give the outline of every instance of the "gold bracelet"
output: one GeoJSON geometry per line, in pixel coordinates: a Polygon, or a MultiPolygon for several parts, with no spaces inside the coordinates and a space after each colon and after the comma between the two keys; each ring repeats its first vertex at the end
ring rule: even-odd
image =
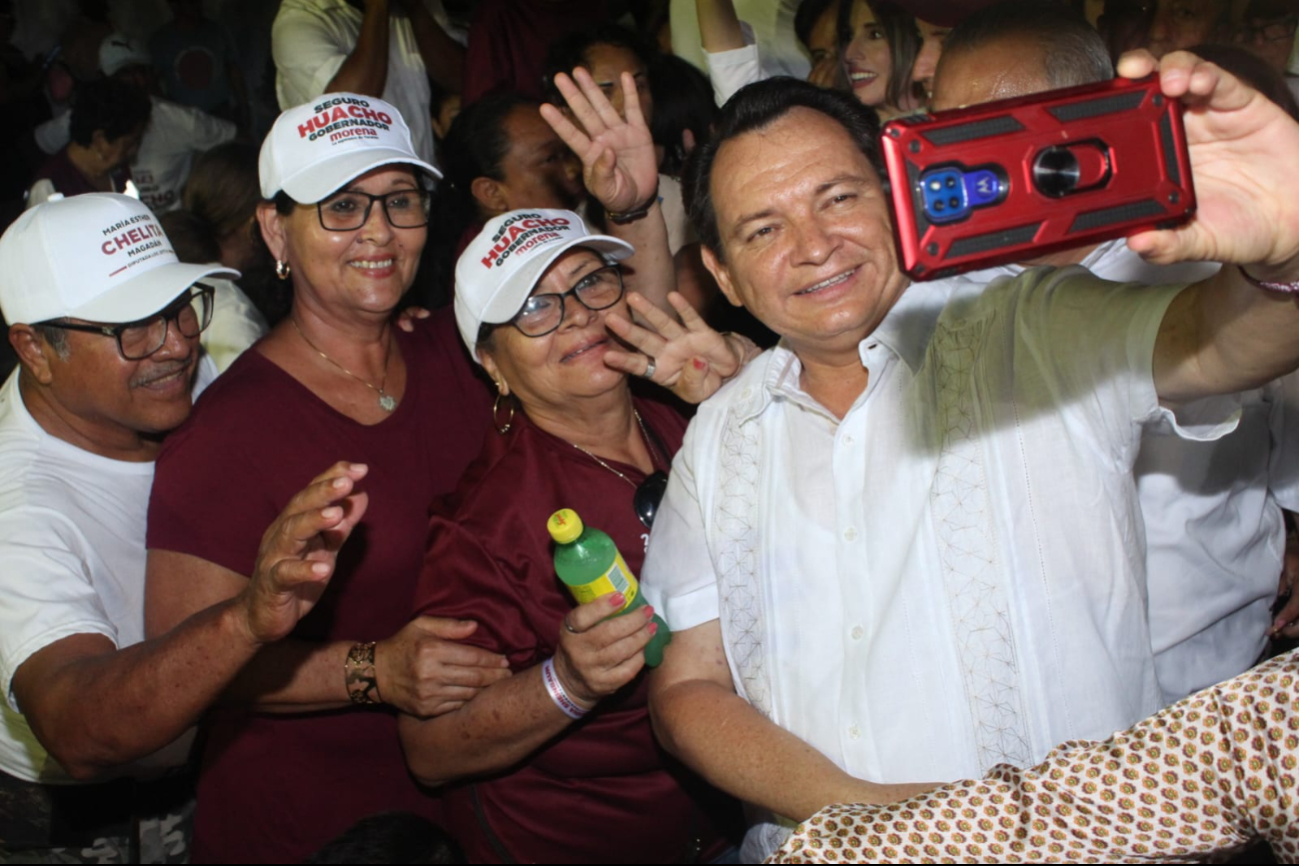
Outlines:
{"type": "Polygon", "coordinates": [[[382,703],[379,691],[375,666],[375,650],[376,642],[358,642],[349,649],[344,665],[345,683],[351,702],[358,705],[369,705],[382,703]]]}

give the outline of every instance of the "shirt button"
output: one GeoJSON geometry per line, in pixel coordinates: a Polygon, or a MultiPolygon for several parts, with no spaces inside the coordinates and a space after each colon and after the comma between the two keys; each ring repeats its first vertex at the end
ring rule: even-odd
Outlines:
{"type": "Polygon", "coordinates": [[[854,438],[850,435],[845,435],[841,440],[843,445],[848,446],[852,446],[854,443],[854,438]]]}
{"type": "Polygon", "coordinates": [[[846,541],[851,542],[855,541],[858,536],[857,530],[853,527],[849,527],[843,532],[843,537],[846,541]]]}
{"type": "Polygon", "coordinates": [[[860,730],[858,726],[854,725],[848,728],[848,734],[851,740],[856,740],[860,739],[860,730]]]}
{"type": "Polygon", "coordinates": [[[751,387],[746,387],[741,393],[741,399],[746,400],[751,399],[753,392],[751,387]]]}
{"type": "Polygon", "coordinates": [[[853,640],[861,640],[864,635],[864,629],[859,625],[853,627],[850,633],[853,640]]]}

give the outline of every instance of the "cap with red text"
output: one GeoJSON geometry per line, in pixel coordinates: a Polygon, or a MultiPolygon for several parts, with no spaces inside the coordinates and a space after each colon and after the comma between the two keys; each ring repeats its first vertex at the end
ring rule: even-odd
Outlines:
{"type": "Polygon", "coordinates": [[[328,93],[282,112],[267,135],[260,152],[259,171],[261,190],[265,199],[272,199],[282,190],[298,203],[309,204],[319,202],[362,174],[384,165],[405,164],[421,170],[436,180],[443,176],[436,168],[420,159],[414,150],[408,127],[397,108],[382,99],[350,93],[328,93]]]}
{"type": "Polygon", "coordinates": [[[191,285],[207,276],[239,278],[239,272],[216,265],[181,264],[154,214],[137,199],[117,193],[91,193],[65,198],[57,195],[20,215],[0,238],[0,310],[8,324],[31,324],[66,317],[113,324],[136,321],[163,309],[191,285]]]}
{"type": "Polygon", "coordinates": [[[474,360],[480,363],[476,351],[478,333],[482,325],[508,322],[517,314],[548,267],[564,252],[574,247],[588,247],[612,261],[620,261],[632,255],[635,249],[626,242],[610,236],[591,234],[579,214],[568,210],[526,209],[509,212],[491,219],[458,258],[455,274],[455,312],[458,329],[474,360]]]}

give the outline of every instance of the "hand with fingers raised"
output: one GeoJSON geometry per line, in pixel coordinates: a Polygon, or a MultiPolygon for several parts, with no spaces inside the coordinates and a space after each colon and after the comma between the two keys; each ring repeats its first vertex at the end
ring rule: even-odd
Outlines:
{"type": "Polygon", "coordinates": [[[241,596],[248,633],[256,643],[269,643],[285,637],[318,601],[334,571],[338,552],[366,511],[368,500],[366,493],[355,491],[355,486],[366,474],[368,466],[339,461],[291,499],[277,518],[264,533],[252,577],[241,596]]]}
{"type": "Polygon", "coordinates": [[[610,350],[603,359],[607,366],[632,375],[643,376],[668,389],[686,402],[699,403],[714,393],[760,351],[753,343],[740,335],[719,333],[708,326],[684,297],[676,292],[669,293],[668,299],[679,316],[680,322],[634,292],[627,295],[627,303],[644,322],[644,327],[612,312],[606,316],[606,324],[617,336],[637,349],[639,353],[610,350]]]}
{"type": "Polygon", "coordinates": [[[552,104],[542,105],[541,115],[582,162],[585,186],[611,215],[636,213],[650,205],[657,196],[658,162],[652,136],[642,114],[634,78],[624,71],[620,78],[626,118],[620,116],[587,71],[579,66],[571,76],[559,73],[554,81],[577,124],[552,104]]]}

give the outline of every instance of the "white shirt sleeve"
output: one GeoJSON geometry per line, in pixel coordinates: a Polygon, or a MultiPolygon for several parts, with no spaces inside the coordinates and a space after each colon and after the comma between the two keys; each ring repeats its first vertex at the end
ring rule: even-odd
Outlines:
{"type": "Polygon", "coordinates": [[[747,85],[767,78],[761,67],[759,51],[752,27],[741,20],[740,25],[745,41],[744,47],[716,53],[703,52],[708,74],[712,82],[716,104],[720,107],[733,95],[747,85]]]}
{"type": "Polygon", "coordinates": [[[117,645],[117,629],[109,619],[91,579],[86,556],[78,552],[86,543],[84,536],[65,516],[47,508],[17,506],[0,513],[0,684],[7,702],[16,711],[21,712],[12,693],[12,680],[17,669],[33,654],[60,639],[76,634],[102,634],[117,645]]]}
{"type": "Polygon", "coordinates": [[[1269,419],[1272,443],[1269,464],[1269,480],[1268,487],[1282,508],[1294,512],[1299,512],[1299,370],[1279,378],[1264,390],[1271,397],[1272,405],[1269,419]]]}
{"type": "Polygon", "coordinates": [[[324,10],[286,2],[275,18],[272,28],[272,53],[277,73],[276,87],[279,104],[282,110],[308,101],[325,92],[325,88],[348,58],[355,45],[355,38],[349,39],[344,29],[324,10]]]}
{"type": "Polygon", "coordinates": [[[646,598],[663,617],[673,631],[682,631],[719,618],[720,612],[717,578],[709,552],[700,502],[700,491],[693,466],[698,455],[699,421],[691,421],[682,446],[675,457],[664,498],[656,515],[645,562],[642,567],[642,588],[646,598]]]}
{"type": "Polygon", "coordinates": [[[237,285],[228,280],[211,280],[216,290],[212,320],[203,332],[201,341],[204,349],[220,371],[224,372],[235,359],[267,332],[268,326],[261,314],[237,285]]]}
{"type": "MultiPolygon", "coordinates": [[[[1015,318],[1016,349],[1006,357],[1038,360],[1032,376],[1017,376],[1017,398],[1027,412],[1050,407],[1076,419],[1075,430],[1092,430],[1094,447],[1109,452],[1114,459],[1132,465],[1143,432],[1165,425],[1172,434],[1199,441],[1211,441],[1235,430],[1240,416],[1239,400],[1233,396],[1196,401],[1175,413],[1161,405],[1153,381],[1153,352],[1165,311],[1186,285],[1145,286],[1104,281],[1079,267],[1029,270],[1018,282],[1023,284],[1017,300],[1007,312],[1015,318]]],[[[1016,361],[1016,370],[1025,366],[1016,361]]]]}

